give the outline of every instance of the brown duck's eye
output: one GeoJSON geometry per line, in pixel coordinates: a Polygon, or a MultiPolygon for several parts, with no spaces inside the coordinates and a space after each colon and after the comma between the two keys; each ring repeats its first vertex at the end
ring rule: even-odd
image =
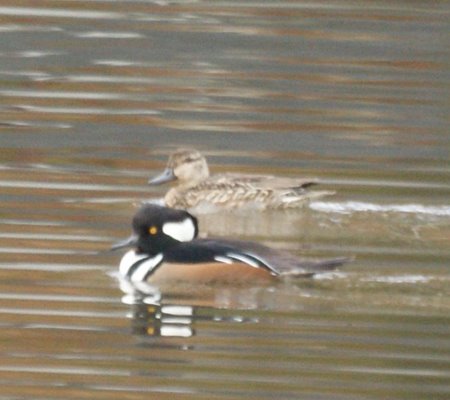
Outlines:
{"type": "Polygon", "coordinates": [[[152,235],[156,235],[158,232],[158,228],[155,226],[150,226],[148,230],[149,234],[152,235]]]}

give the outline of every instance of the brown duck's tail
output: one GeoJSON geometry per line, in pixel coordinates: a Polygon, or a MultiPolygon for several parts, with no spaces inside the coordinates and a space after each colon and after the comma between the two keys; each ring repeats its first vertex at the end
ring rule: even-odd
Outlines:
{"type": "Polygon", "coordinates": [[[334,195],[337,192],[331,191],[304,191],[283,196],[278,206],[285,209],[301,207],[302,206],[313,200],[328,196],[334,195]]]}
{"type": "Polygon", "coordinates": [[[311,181],[303,183],[300,187],[302,189],[309,188],[309,187],[318,185],[320,183],[317,181],[311,181]]]}

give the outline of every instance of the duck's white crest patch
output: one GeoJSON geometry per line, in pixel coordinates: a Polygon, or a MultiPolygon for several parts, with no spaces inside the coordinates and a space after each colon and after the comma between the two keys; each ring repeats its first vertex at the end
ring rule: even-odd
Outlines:
{"type": "Polygon", "coordinates": [[[168,222],[163,224],[162,230],[166,235],[170,236],[176,240],[182,242],[190,241],[195,238],[195,227],[194,222],[189,218],[187,218],[182,221],[178,222],[168,222]]]}
{"type": "Polygon", "coordinates": [[[159,265],[163,258],[163,254],[158,254],[151,258],[146,259],[146,260],[141,262],[137,268],[133,271],[130,277],[131,281],[135,282],[139,282],[144,281],[149,274],[155,267],[159,265]]]}

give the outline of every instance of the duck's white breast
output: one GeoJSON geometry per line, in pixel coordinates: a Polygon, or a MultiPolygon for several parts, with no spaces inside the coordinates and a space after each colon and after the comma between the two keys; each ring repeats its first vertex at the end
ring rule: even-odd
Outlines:
{"type": "Polygon", "coordinates": [[[122,276],[136,282],[143,281],[152,273],[152,270],[156,268],[161,262],[163,258],[163,254],[158,254],[154,256],[150,256],[147,254],[137,254],[135,250],[129,250],[122,258],[119,267],[119,271],[122,276]]]}

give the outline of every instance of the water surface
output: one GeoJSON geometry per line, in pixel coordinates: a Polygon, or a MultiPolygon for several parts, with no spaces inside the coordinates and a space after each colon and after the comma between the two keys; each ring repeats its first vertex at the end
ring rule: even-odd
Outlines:
{"type": "Polygon", "coordinates": [[[33,2],[3,1],[0,7],[0,352],[0,399],[212,398],[355,399],[447,399],[450,392],[449,287],[450,244],[449,95],[449,5],[445,2],[400,1],[266,2],[145,1],[33,2]],[[193,146],[207,155],[212,172],[240,172],[319,177],[324,189],[338,192],[300,210],[284,212],[197,212],[203,233],[255,240],[302,257],[355,256],[355,261],[337,272],[306,280],[281,282],[268,287],[200,287],[178,286],[136,297],[116,278],[120,254],[107,251],[112,243],[130,234],[130,220],[140,200],[160,198],[166,188],[148,188],[146,179],[162,170],[169,152],[181,146],[193,146]]]}

